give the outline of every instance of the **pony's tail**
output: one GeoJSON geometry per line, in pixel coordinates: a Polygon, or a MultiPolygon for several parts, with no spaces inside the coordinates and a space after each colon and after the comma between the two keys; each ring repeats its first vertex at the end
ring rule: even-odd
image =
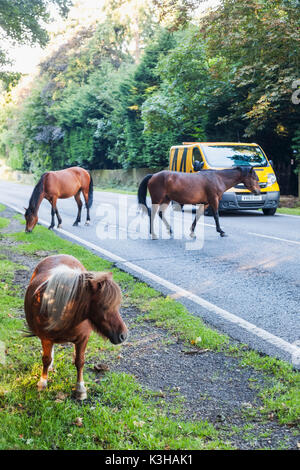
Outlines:
{"type": "Polygon", "coordinates": [[[91,207],[93,203],[93,180],[90,172],[90,181],[89,185],[88,202],[87,207],[90,208],[91,208],[91,207]]]}
{"type": "Polygon", "coordinates": [[[140,208],[144,211],[146,211],[148,215],[150,214],[150,210],[147,205],[146,200],[146,199],[148,184],[149,181],[153,175],[154,174],[147,174],[141,182],[138,189],[138,200],[139,208],[140,208]]]}

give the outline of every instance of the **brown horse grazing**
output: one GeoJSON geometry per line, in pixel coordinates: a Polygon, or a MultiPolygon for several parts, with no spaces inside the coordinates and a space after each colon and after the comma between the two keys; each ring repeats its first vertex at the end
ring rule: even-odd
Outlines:
{"type": "Polygon", "coordinates": [[[25,311],[27,323],[33,335],[40,338],[43,350],[42,360],[43,364],[42,374],[38,386],[38,390],[43,390],[47,385],[48,371],[53,362],[53,344],[71,342],[75,344],[75,364],[77,371],[76,397],[81,400],[85,399],[87,395],[83,379],[84,355],[88,340],[92,330],[107,338],[114,344],[122,343],[127,338],[127,329],[120,315],[121,292],[119,286],[113,281],[111,273],[97,272],[87,272],[83,265],[73,256],[65,255],[53,255],[44,259],[36,266],[25,295],[25,311]]]}
{"type": "Polygon", "coordinates": [[[93,199],[93,181],[91,176],[88,171],[79,167],[72,167],[67,169],[56,171],[52,171],[44,173],[35,187],[30,198],[29,207],[25,208],[26,232],[31,232],[38,221],[37,214],[41,203],[44,198],[48,200],[52,206],[51,213],[51,224],[48,229],[53,229],[55,224],[54,219],[55,213],[58,220],[58,228],[61,228],[62,220],[57,209],[57,199],[64,199],[74,196],[78,206],[78,210],[77,217],[73,225],[77,226],[81,219],[82,202],[79,194],[82,192],[85,200],[87,212],[86,225],[90,224],[90,217],[89,210],[92,205],[93,199]]]}
{"type": "MultiPolygon", "coordinates": [[[[159,210],[159,215],[164,222],[171,236],[173,231],[164,216],[164,212],[171,200],[175,201],[180,204],[204,204],[204,209],[210,206],[215,220],[217,233],[218,231],[222,237],[226,234],[221,228],[219,222],[218,208],[220,199],[225,191],[239,183],[243,183],[247,189],[256,194],[260,194],[260,189],[257,175],[253,167],[236,167],[231,169],[217,170],[204,170],[193,174],[170,171],[162,171],[155,174],[150,174],[145,177],[140,184],[138,191],[138,201],[142,208],[147,210],[150,220],[150,233],[153,239],[158,239],[153,230],[153,223],[155,215],[159,210]],[[147,188],[149,191],[152,202],[152,209],[148,208],[146,202],[147,188]]],[[[195,237],[194,231],[201,212],[199,207],[191,228],[190,236],[195,237]]]]}

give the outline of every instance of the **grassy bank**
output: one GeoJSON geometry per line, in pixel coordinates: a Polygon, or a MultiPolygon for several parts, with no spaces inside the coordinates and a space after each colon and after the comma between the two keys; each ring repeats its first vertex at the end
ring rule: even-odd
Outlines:
{"type": "Polygon", "coordinates": [[[136,195],[137,195],[137,188],[133,188],[132,186],[128,187],[121,187],[123,188],[115,187],[94,187],[94,190],[102,192],[110,192],[119,194],[136,195]]]}
{"type": "MultiPolygon", "coordinates": [[[[37,226],[32,235],[26,235],[23,230],[7,232],[9,221],[4,217],[7,222],[3,224],[0,257],[1,284],[0,289],[0,369],[0,449],[227,449],[234,448],[228,433],[205,420],[181,419],[185,406],[180,399],[166,402],[163,395],[141,385],[134,375],[122,372],[108,371],[100,381],[96,381],[93,371],[93,359],[112,352],[116,358],[122,355],[122,346],[114,346],[93,334],[89,342],[85,378],[88,388],[88,400],[82,404],[71,398],[75,379],[75,371],[71,363],[71,346],[56,346],[55,371],[50,375],[49,388],[40,394],[36,387],[41,369],[41,347],[38,338],[26,338],[21,334],[25,326],[23,308],[24,291],[16,281],[16,274],[28,271],[27,258],[33,261],[52,253],[62,253],[71,254],[80,260],[89,271],[113,270],[114,278],[121,286],[124,298],[123,307],[134,306],[138,312],[135,322],[146,322],[164,328],[187,345],[197,349],[235,357],[239,368],[252,368],[260,372],[269,385],[261,388],[258,393],[263,404],[262,409],[251,408],[252,415],[263,415],[265,421],[277,419],[283,425],[295,426],[299,419],[299,374],[283,361],[261,356],[242,345],[233,345],[229,338],[206,326],[201,319],[192,315],[180,303],[163,295],[80,246],[63,239],[41,226],[37,226]],[[13,253],[16,259],[11,259],[13,253]]],[[[23,222],[22,216],[16,215],[16,221],[23,222]]]]}
{"type": "Polygon", "coordinates": [[[296,207],[292,208],[288,207],[281,207],[277,209],[277,211],[278,213],[291,215],[300,216],[300,207],[296,207]]]}

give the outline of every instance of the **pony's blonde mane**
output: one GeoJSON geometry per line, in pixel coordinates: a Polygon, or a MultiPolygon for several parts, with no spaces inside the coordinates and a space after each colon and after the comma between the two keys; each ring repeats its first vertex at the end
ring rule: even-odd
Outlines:
{"type": "Polygon", "coordinates": [[[83,272],[78,269],[72,269],[66,265],[62,265],[52,269],[50,277],[39,286],[35,292],[39,291],[43,291],[40,314],[47,314],[49,321],[47,330],[56,330],[73,326],[83,320],[88,308],[90,304],[91,292],[89,285],[90,281],[99,286],[99,303],[101,300],[101,306],[113,306],[121,302],[121,294],[119,286],[112,280],[111,276],[104,272],[83,272]]]}

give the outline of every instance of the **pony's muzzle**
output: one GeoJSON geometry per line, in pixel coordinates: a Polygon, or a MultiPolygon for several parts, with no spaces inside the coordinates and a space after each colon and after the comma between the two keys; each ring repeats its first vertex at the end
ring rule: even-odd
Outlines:
{"type": "Polygon", "coordinates": [[[120,343],[124,342],[127,338],[128,334],[127,332],[123,332],[119,334],[119,343],[120,343]]]}
{"type": "Polygon", "coordinates": [[[116,344],[120,344],[124,342],[127,339],[128,333],[127,331],[121,331],[123,332],[113,334],[110,338],[109,338],[112,343],[116,345],[116,344]]]}

